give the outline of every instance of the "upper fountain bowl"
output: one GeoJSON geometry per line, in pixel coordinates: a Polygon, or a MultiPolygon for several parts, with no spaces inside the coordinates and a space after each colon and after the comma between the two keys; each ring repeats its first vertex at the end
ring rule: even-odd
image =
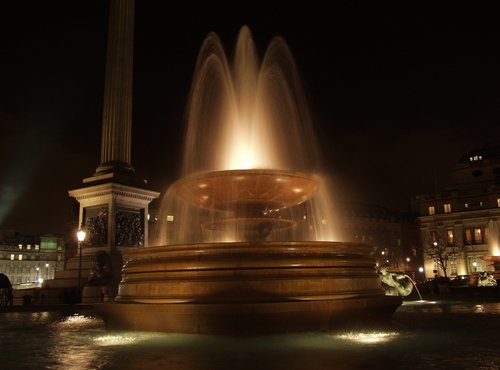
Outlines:
{"type": "Polygon", "coordinates": [[[269,210],[275,210],[293,206],[300,204],[311,198],[318,191],[319,179],[314,175],[298,172],[270,169],[239,169],[237,170],[229,170],[199,173],[180,179],[171,186],[179,197],[197,207],[207,209],[219,209],[224,210],[243,204],[247,206],[253,204],[259,207],[263,207],[269,210]]]}

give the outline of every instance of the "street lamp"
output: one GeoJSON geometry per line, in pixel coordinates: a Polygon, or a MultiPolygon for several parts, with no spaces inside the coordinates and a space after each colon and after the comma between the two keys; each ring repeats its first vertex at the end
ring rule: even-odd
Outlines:
{"type": "Polygon", "coordinates": [[[49,264],[47,263],[45,264],[46,270],[46,276],[45,280],[48,280],[49,268],[49,264]]]}
{"type": "Polygon", "coordinates": [[[37,275],[36,282],[38,285],[39,281],[39,270],[40,270],[38,266],[36,268],[37,275]]]}
{"type": "Polygon", "coordinates": [[[476,273],[477,269],[477,265],[478,265],[477,261],[474,261],[473,264],[474,270],[476,273]]]}
{"type": "Polygon", "coordinates": [[[86,232],[81,228],[80,229],[77,233],[78,244],[79,260],[78,281],[78,294],[81,301],[81,274],[82,254],[81,245],[83,241],[84,241],[86,236],[86,232]]]}

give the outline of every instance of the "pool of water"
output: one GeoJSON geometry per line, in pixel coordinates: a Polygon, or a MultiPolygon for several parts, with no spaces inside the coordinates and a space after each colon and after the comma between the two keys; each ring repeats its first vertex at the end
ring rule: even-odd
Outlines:
{"type": "Polygon", "coordinates": [[[385,327],[267,336],[237,337],[114,331],[106,331],[102,320],[88,311],[66,313],[56,312],[28,312],[0,313],[0,368],[5,369],[249,369],[445,369],[472,369],[481,370],[498,369],[500,365],[500,337],[497,332],[500,327],[500,302],[427,302],[409,302],[400,307],[394,316],[393,324],[385,327]]]}

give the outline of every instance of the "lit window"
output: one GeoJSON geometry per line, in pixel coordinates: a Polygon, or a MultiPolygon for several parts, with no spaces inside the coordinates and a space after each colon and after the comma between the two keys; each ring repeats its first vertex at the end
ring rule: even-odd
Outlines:
{"type": "Polygon", "coordinates": [[[31,245],[27,245],[27,249],[30,250],[31,249],[31,245]]]}
{"type": "Polygon", "coordinates": [[[466,245],[467,244],[472,244],[472,234],[470,229],[466,229],[465,232],[466,245]]]}
{"type": "Polygon", "coordinates": [[[474,228],[474,240],[476,244],[481,244],[482,242],[482,237],[481,228],[474,228]]]}
{"type": "Polygon", "coordinates": [[[18,260],[21,261],[23,260],[23,255],[21,254],[18,255],[18,260]]]}
{"type": "Polygon", "coordinates": [[[19,245],[19,249],[22,249],[22,245],[19,245]]]}
{"type": "Polygon", "coordinates": [[[483,202],[481,201],[480,200],[479,204],[482,208],[483,205],[483,202]]]}
{"type": "Polygon", "coordinates": [[[500,207],[500,198],[497,198],[497,206],[500,207]]]}
{"type": "Polygon", "coordinates": [[[444,212],[446,213],[450,213],[451,211],[451,204],[447,203],[449,204],[444,204],[444,212]]]}
{"type": "Polygon", "coordinates": [[[39,245],[35,245],[35,250],[39,250],[39,245]]]}
{"type": "Polygon", "coordinates": [[[453,229],[448,229],[447,232],[447,240],[448,244],[453,244],[454,242],[454,240],[453,229]]]}
{"type": "Polygon", "coordinates": [[[429,215],[434,215],[435,213],[435,207],[433,206],[429,206],[428,209],[429,215]]]}
{"type": "Polygon", "coordinates": [[[482,159],[482,155],[476,155],[474,156],[470,156],[469,159],[470,162],[481,161],[482,161],[483,157],[482,159]]]}
{"type": "MultiPolygon", "coordinates": [[[[466,208],[470,207],[469,206],[469,203],[465,203],[464,206],[466,208]]],[[[500,201],[500,198],[499,199],[500,201]]],[[[499,206],[500,208],[500,205],[499,206]]]]}
{"type": "Polygon", "coordinates": [[[172,215],[167,215],[167,221],[169,222],[173,222],[174,220],[174,216],[172,215]]]}
{"type": "Polygon", "coordinates": [[[15,259],[15,255],[13,254],[10,255],[10,260],[14,260],[15,259]]]}

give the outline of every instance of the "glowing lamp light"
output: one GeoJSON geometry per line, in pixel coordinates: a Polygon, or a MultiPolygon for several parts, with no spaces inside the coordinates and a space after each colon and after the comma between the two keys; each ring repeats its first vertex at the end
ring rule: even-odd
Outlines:
{"type": "Polygon", "coordinates": [[[410,262],[410,258],[408,256],[406,259],[407,262],[410,262]]]}
{"type": "Polygon", "coordinates": [[[478,264],[475,260],[473,263],[474,268],[475,267],[479,266],[478,265],[478,264]]]}
{"type": "Polygon", "coordinates": [[[419,269],[418,269],[420,273],[423,273],[424,272],[424,268],[423,267],[419,267],[419,269]]]}
{"type": "Polygon", "coordinates": [[[83,241],[85,240],[86,236],[86,232],[83,230],[79,230],[77,233],[77,237],[78,241],[82,242],[83,241]]]}

